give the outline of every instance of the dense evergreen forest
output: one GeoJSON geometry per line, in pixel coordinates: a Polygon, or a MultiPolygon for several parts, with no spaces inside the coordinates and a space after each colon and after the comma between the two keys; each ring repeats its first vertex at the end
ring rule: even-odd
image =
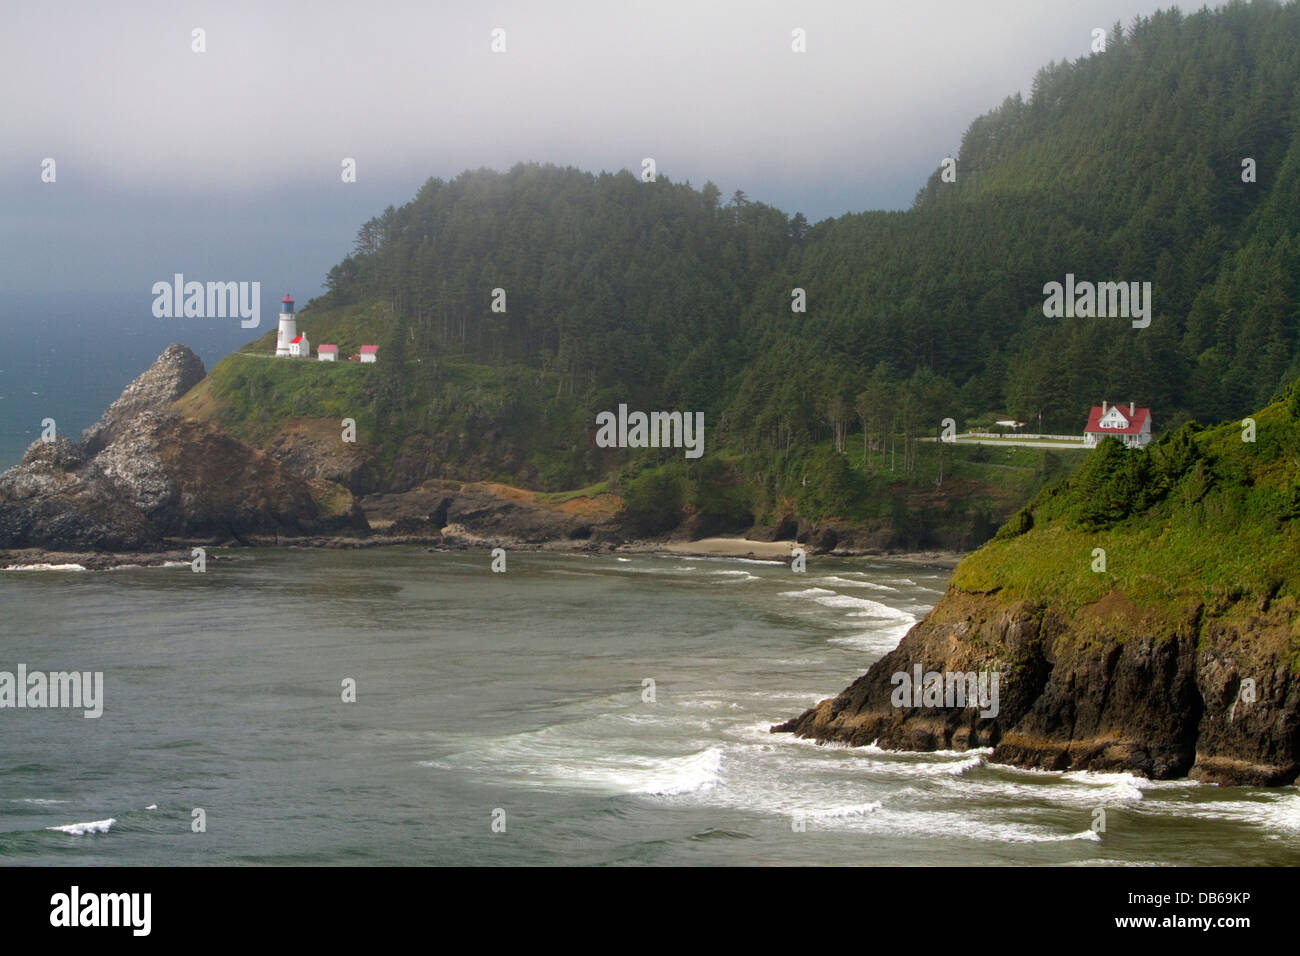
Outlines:
{"type": "Polygon", "coordinates": [[[1161,426],[1246,414],[1300,372],[1296,333],[1300,294],[1300,6],[1257,2],[1186,16],[1170,10],[1112,30],[1105,52],[1040,70],[1028,101],[1013,96],[967,129],[950,184],[935,172],[908,212],[852,214],[813,225],[737,194],[723,203],[716,187],[687,185],[532,165],[429,181],[412,202],[363,225],[353,254],[329,273],[327,302],[334,305],[383,296],[398,313],[411,354],[452,354],[486,362],[522,362],[561,372],[566,390],[593,395],[611,387],[628,402],[723,412],[729,435],[740,441],[787,445],[840,426],[916,411],[930,431],[941,416],[973,421],[996,411],[1071,433],[1079,431],[1088,407],[1105,397],[1151,405],[1161,426]],[[1070,272],[1084,280],[1153,282],[1154,321],[1141,331],[1118,319],[1044,319],[1042,286],[1070,272]],[[807,313],[791,312],[792,289],[807,290],[807,313]],[[493,288],[507,290],[507,312],[489,310],[493,288]],[[1255,160],[1256,182],[1242,182],[1245,158],[1255,160]]]}
{"type": "Polygon", "coordinates": [[[457,432],[443,456],[464,462],[474,433],[508,436],[513,424],[543,434],[536,445],[514,438],[528,464],[496,461],[497,475],[572,488],[609,476],[627,461],[592,448],[594,414],[617,406],[704,411],[710,452],[721,452],[769,504],[790,491],[795,459],[804,496],[810,455],[829,489],[812,511],[844,514],[864,488],[847,471],[896,479],[918,473],[916,437],[935,435],[944,417],[970,427],[1009,415],[1046,432],[1080,433],[1090,406],[1104,399],[1151,406],[1157,431],[1242,416],[1274,399],[1300,372],[1300,5],[1259,0],[1186,15],[1172,9],[1111,29],[1104,52],[1040,69],[1027,100],[1016,94],[969,126],[955,161],[955,179],[938,166],[907,211],[852,213],[814,225],[738,193],[724,200],[717,187],[533,164],[431,180],[402,208],[390,207],[360,228],[353,252],[329,272],[326,295],[308,304],[302,317],[341,341],[363,314],[382,345],[384,372],[373,394],[377,421],[410,430],[457,432]],[[1046,318],[1044,287],[1069,273],[1083,281],[1152,283],[1151,325],[1135,329],[1127,318],[1046,318]],[[498,390],[484,389],[483,368],[493,369],[498,390]],[[806,312],[792,310],[796,289],[805,292],[806,312]]]}

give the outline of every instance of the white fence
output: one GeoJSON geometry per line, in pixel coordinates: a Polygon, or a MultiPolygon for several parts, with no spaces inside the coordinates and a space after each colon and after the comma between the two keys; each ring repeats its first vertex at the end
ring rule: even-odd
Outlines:
{"type": "Polygon", "coordinates": [[[1041,440],[1075,442],[1083,443],[1084,435],[1056,435],[1012,432],[1002,433],[980,432],[969,432],[957,437],[967,437],[1018,440],[1041,440]]]}

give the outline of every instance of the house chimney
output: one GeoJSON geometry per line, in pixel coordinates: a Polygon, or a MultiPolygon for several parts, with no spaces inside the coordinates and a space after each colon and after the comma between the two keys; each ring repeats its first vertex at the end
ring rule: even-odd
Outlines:
{"type": "Polygon", "coordinates": [[[1103,400],[1101,406],[1102,416],[1104,416],[1107,410],[1107,401],[1103,400]]]}
{"type": "Polygon", "coordinates": [[[1130,419],[1135,415],[1135,403],[1130,401],[1130,419]]]}

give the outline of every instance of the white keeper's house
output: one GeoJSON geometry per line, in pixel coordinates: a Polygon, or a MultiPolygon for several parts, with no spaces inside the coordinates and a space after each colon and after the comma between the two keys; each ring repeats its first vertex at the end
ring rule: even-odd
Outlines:
{"type": "Polygon", "coordinates": [[[1128,448],[1143,448],[1151,441],[1151,422],[1150,409],[1136,407],[1135,403],[1130,402],[1126,409],[1120,405],[1111,405],[1104,400],[1101,405],[1092,407],[1084,434],[1084,447],[1093,448],[1106,436],[1118,437],[1128,448]]]}

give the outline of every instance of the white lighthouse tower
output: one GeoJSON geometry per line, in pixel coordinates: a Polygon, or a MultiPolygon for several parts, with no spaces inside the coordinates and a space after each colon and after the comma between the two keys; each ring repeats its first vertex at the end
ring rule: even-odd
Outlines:
{"type": "Polygon", "coordinates": [[[279,317],[279,322],[277,338],[276,357],[289,357],[292,353],[290,346],[298,334],[296,330],[296,320],[294,312],[294,301],[287,293],[282,301],[282,307],[279,317]]]}

